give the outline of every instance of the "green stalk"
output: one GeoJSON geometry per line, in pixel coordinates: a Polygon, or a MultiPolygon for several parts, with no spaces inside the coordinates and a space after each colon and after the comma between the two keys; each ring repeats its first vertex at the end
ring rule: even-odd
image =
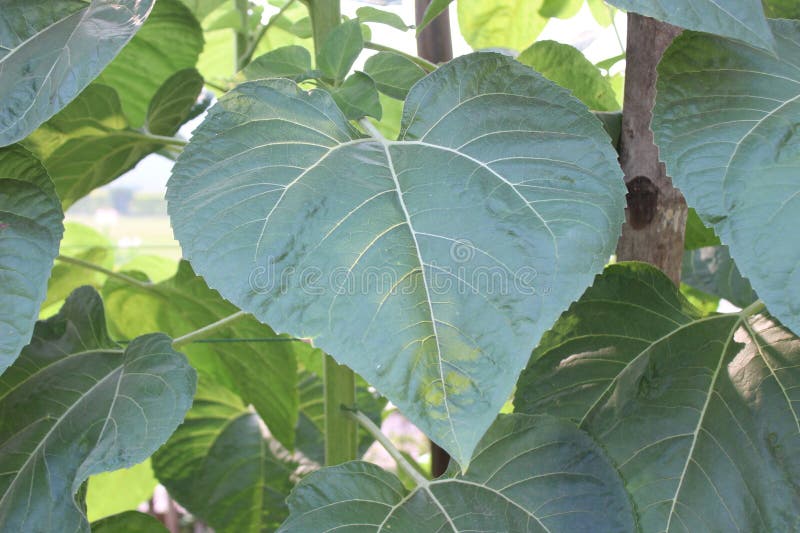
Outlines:
{"type": "Polygon", "coordinates": [[[213,323],[207,325],[201,328],[174,339],[172,344],[173,348],[177,349],[185,345],[208,337],[217,330],[242,317],[247,315],[248,313],[240,310],[213,323]]]}
{"type": "Polygon", "coordinates": [[[267,32],[283,14],[288,9],[294,4],[296,0],[288,0],[280,10],[276,14],[271,17],[267,23],[261,27],[257,35],[252,39],[248,46],[246,51],[241,60],[243,67],[250,63],[253,55],[259,43],[263,38],[267,32]]]}
{"type": "MultiPolygon", "coordinates": [[[[348,367],[337,364],[333,358],[326,354],[323,362],[325,438],[325,465],[330,466],[357,459],[357,435],[358,427],[355,421],[347,416],[343,407],[350,408],[355,405],[355,375],[348,367]]],[[[304,0],[309,10],[312,26],[315,53],[320,49],[328,35],[341,21],[340,0],[304,0]]]]}
{"type": "Polygon", "coordinates": [[[70,264],[101,273],[109,277],[114,278],[137,288],[150,289],[152,285],[151,283],[142,281],[131,277],[105,268],[99,265],[80,259],[62,255],[58,255],[56,258],[57,261],[70,264]]]}
{"type": "Polygon", "coordinates": [[[239,13],[241,26],[240,30],[235,33],[235,62],[237,71],[241,70],[246,65],[245,60],[249,45],[249,31],[248,8],[249,10],[248,0],[235,0],[235,8],[239,13]]]}

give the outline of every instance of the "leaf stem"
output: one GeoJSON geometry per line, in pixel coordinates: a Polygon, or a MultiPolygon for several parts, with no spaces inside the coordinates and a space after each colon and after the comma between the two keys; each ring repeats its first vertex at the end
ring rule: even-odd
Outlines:
{"type": "Polygon", "coordinates": [[[407,475],[413,479],[417,486],[422,487],[428,487],[429,481],[415,468],[408,461],[383,432],[363,413],[355,409],[348,409],[344,409],[345,414],[353,419],[357,422],[373,437],[380,443],[396,462],[399,468],[403,470],[407,475]]]}
{"type": "Polygon", "coordinates": [[[152,287],[151,283],[141,281],[127,275],[110,270],[96,264],[76,258],[62,255],[58,255],[56,258],[57,261],[74,265],[101,273],[124,282],[128,284],[139,288],[148,289],[152,287]]]}
{"type": "Polygon", "coordinates": [[[230,315],[196,330],[174,339],[172,345],[176,349],[185,345],[191,343],[208,336],[210,334],[236,320],[249,314],[241,310],[230,315]]]}
{"type": "Polygon", "coordinates": [[[267,23],[261,27],[258,33],[250,42],[241,61],[243,67],[250,63],[253,55],[260,41],[262,40],[266,33],[283,14],[288,9],[294,4],[296,0],[288,0],[280,9],[276,14],[271,17],[267,23]]]}
{"type": "Polygon", "coordinates": [[[765,309],[765,303],[761,300],[757,300],[743,309],[738,313],[741,318],[746,318],[754,315],[759,313],[765,309]]]}
{"type": "Polygon", "coordinates": [[[235,0],[235,7],[239,15],[241,27],[235,34],[235,54],[236,52],[235,65],[237,71],[241,70],[245,64],[243,60],[249,43],[249,9],[248,0],[235,0]]]}
{"type": "Polygon", "coordinates": [[[134,138],[138,138],[147,141],[151,141],[155,143],[171,146],[176,146],[183,147],[187,145],[188,141],[177,137],[165,136],[142,132],[140,131],[131,130],[129,131],[125,131],[117,132],[116,134],[134,138]]]}
{"type": "Polygon", "coordinates": [[[426,73],[430,73],[437,69],[437,65],[424,59],[401,51],[397,49],[370,41],[366,41],[364,44],[364,48],[378,51],[391,52],[403,56],[421,67],[426,73]]]}
{"type": "Polygon", "coordinates": [[[387,140],[373,124],[366,118],[358,119],[359,126],[360,124],[368,134],[383,143],[385,143],[387,140]]]}

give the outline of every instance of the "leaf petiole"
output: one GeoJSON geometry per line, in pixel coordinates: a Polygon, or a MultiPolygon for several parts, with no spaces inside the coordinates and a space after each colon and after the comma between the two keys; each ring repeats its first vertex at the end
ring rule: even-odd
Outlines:
{"type": "Polygon", "coordinates": [[[392,457],[396,462],[399,468],[403,470],[415,483],[418,487],[425,488],[429,485],[429,481],[415,468],[411,465],[408,461],[383,432],[363,413],[355,409],[350,409],[343,407],[344,413],[359,424],[373,437],[377,440],[392,457]]]}

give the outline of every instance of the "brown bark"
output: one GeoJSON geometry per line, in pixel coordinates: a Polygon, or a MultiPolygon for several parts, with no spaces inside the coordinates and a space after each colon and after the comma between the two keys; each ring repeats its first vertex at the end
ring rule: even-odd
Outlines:
{"type": "MultiPolygon", "coordinates": [[[[439,15],[422,31],[417,36],[417,52],[420,57],[437,64],[449,61],[453,58],[449,16],[447,9],[439,15]]],[[[431,475],[435,478],[441,476],[446,470],[449,464],[450,457],[447,452],[430,440],[431,456],[431,475]]],[[[416,24],[419,25],[431,0],[416,0],[415,9],[416,24]]]]}
{"type": "MultiPolygon", "coordinates": [[[[452,45],[449,16],[447,8],[424,28],[417,37],[417,50],[418,56],[437,64],[449,61],[453,58],[452,45]]],[[[416,24],[419,25],[431,0],[416,0],[415,9],[416,17],[416,24]]]]}
{"type": "Polygon", "coordinates": [[[658,150],[653,141],[653,133],[650,127],[656,91],[657,65],[664,51],[681,30],[674,26],[646,17],[629,13],[628,22],[625,91],[619,151],[619,159],[628,189],[626,219],[617,248],[617,260],[632,260],[648,262],[660,268],[678,285],[680,279],[687,208],[684,198],[678,189],[674,188],[663,163],[659,161],[658,150]]]}

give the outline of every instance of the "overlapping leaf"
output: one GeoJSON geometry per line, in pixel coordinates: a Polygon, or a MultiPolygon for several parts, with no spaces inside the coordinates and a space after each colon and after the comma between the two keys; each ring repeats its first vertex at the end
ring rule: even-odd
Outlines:
{"type": "Polygon", "coordinates": [[[223,296],[279,330],[314,339],[315,344],[358,372],[465,466],[481,436],[508,397],[529,350],[561,311],[583,291],[614,249],[622,216],[623,188],[616,157],[598,121],[568,93],[512,59],[496,54],[480,53],[457,59],[417,83],[407,98],[399,142],[362,138],[323,91],[304,92],[288,80],[263,80],[243,84],[220,100],[178,161],[168,187],[169,210],[175,232],[190,262],[223,296]]]}
{"type": "Polygon", "coordinates": [[[800,500],[796,482],[800,473],[800,340],[769,316],[714,315],[703,317],[680,296],[671,281],[653,266],[629,263],[610,266],[544,337],[521,378],[515,398],[515,409],[527,413],[546,413],[574,419],[595,437],[615,462],[634,501],[641,531],[689,532],[734,531],[795,531],[800,524],[797,512],[800,500]]]}
{"type": "Polygon", "coordinates": [[[544,28],[548,19],[538,13],[545,0],[496,0],[489,2],[482,0],[460,0],[457,4],[458,21],[461,32],[465,40],[473,49],[504,48],[520,51],[525,49],[533,43],[538,35],[544,28]]]}
{"type": "Polygon", "coordinates": [[[114,515],[92,523],[91,529],[93,533],[167,533],[168,531],[161,522],[153,516],[135,511],[129,511],[114,515]]]}
{"type": "Polygon", "coordinates": [[[726,247],[722,246],[707,247],[685,252],[682,267],[682,282],[705,292],[725,299],[738,307],[746,307],[758,299],[748,280],[740,274],[726,247]]]}
{"type": "Polygon", "coordinates": [[[204,81],[198,71],[193,68],[188,68],[176,72],[164,81],[153,96],[148,105],[145,126],[146,130],[154,134],[170,136],[175,134],[181,125],[189,119],[198,97],[202,90],[204,81]]]}
{"type": "Polygon", "coordinates": [[[413,85],[427,73],[418,65],[408,58],[394,52],[380,52],[368,58],[363,69],[375,82],[376,87],[383,93],[397,99],[404,100],[413,85]]]}
{"type": "Polygon", "coordinates": [[[684,34],[668,49],[659,66],[658,96],[654,112],[653,130],[668,172],[702,220],[712,227],[729,249],[740,270],[767,305],[771,313],[796,332],[800,332],[800,250],[790,239],[800,222],[800,74],[796,59],[800,53],[800,21],[776,20],[769,22],[777,40],[777,57],[746,45],[716,37],[691,33],[684,34]]]}
{"type": "Polygon", "coordinates": [[[553,418],[518,415],[503,415],[491,428],[480,444],[468,474],[447,476],[427,483],[408,493],[397,477],[369,463],[352,462],[315,472],[299,483],[288,500],[291,515],[279,531],[283,533],[300,533],[337,530],[364,531],[464,532],[571,533],[576,531],[609,532],[635,531],[632,509],[619,478],[597,445],[570,423],[553,418]]]}
{"type": "MultiPolygon", "coordinates": [[[[182,348],[195,366],[204,370],[241,395],[247,403],[252,403],[269,427],[272,434],[290,449],[293,445],[298,412],[297,371],[296,356],[307,357],[315,350],[307,344],[285,337],[279,337],[267,326],[260,323],[251,316],[245,316],[214,332],[214,339],[231,339],[233,342],[211,343],[197,343],[182,348]],[[255,342],[240,342],[249,339],[255,342]]],[[[182,261],[174,277],[144,289],[111,279],[102,290],[113,328],[122,338],[131,338],[151,331],[164,331],[176,337],[193,331],[231,315],[237,311],[236,307],[222,299],[217,292],[208,288],[203,279],[195,275],[188,263],[182,261]]],[[[321,351],[314,354],[321,358],[321,351]]]]}
{"type": "Polygon", "coordinates": [[[274,531],[288,514],[285,499],[293,484],[290,478],[296,465],[275,456],[265,435],[263,425],[258,416],[244,405],[239,397],[222,387],[201,377],[194,403],[185,420],[172,437],[152,458],[155,474],[178,502],[220,532],[250,532],[257,533],[274,531]]]}
{"type": "MultiPolygon", "coordinates": [[[[133,127],[141,127],[144,123],[150,101],[165,81],[178,71],[195,67],[204,44],[202,29],[188,8],[179,0],[158,0],[145,24],[132,40],[98,78],[98,82],[114,88],[118,93],[125,116],[133,127]]],[[[196,96],[199,90],[192,88],[190,92],[196,96]]]]}
{"type": "Polygon", "coordinates": [[[0,374],[17,358],[22,349],[30,340],[40,308],[46,296],[48,278],[63,234],[63,214],[51,180],[40,162],[23,148],[16,145],[0,149],[0,374]]]}
{"type": "Polygon", "coordinates": [[[568,89],[591,109],[599,111],[613,111],[621,108],[610,80],[577,49],[571,46],[554,41],[547,40],[536,42],[520,54],[519,61],[533,68],[552,81],[568,89]]]}
{"type": "Polygon", "coordinates": [[[56,0],[45,4],[23,0],[11,0],[4,3],[0,19],[0,146],[6,146],[22,139],[68,104],[94,79],[128,42],[142,25],[153,6],[155,0],[94,0],[89,3],[72,0],[56,0]]]}
{"type": "Polygon", "coordinates": [[[131,466],[142,461],[163,444],[183,419],[190,406],[195,387],[195,374],[184,356],[171,350],[171,339],[162,334],[153,334],[135,339],[123,350],[108,337],[101,299],[91,287],[75,290],[57,316],[36,324],[33,341],[23,351],[19,358],[0,378],[0,528],[4,531],[89,531],[89,525],[81,505],[74,498],[89,475],[131,466]]]}
{"type": "Polygon", "coordinates": [[[625,10],[661,20],[680,27],[733,38],[766,50],[772,50],[775,43],[770,31],[760,0],[727,0],[723,2],[715,0],[605,0],[610,4],[625,10]]]}

